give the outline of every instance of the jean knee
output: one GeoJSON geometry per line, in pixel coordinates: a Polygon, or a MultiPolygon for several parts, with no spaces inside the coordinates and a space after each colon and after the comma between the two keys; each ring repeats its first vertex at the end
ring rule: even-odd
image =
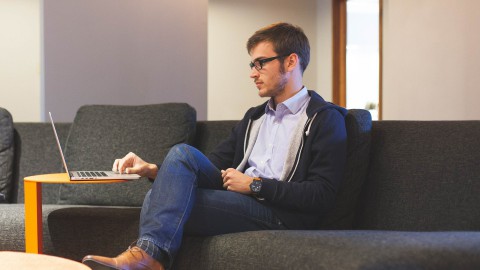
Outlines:
{"type": "Polygon", "coordinates": [[[185,143],[180,143],[173,146],[172,147],[169,152],[183,152],[190,151],[195,148],[194,147],[189,145],[185,143]]]}
{"type": "Polygon", "coordinates": [[[175,145],[169,150],[164,162],[185,162],[189,163],[193,161],[194,159],[194,152],[197,151],[194,147],[184,143],[179,144],[175,145]]]}

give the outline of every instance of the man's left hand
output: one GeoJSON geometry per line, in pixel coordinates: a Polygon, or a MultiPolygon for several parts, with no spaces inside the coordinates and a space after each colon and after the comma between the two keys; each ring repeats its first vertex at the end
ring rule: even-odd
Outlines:
{"type": "Polygon", "coordinates": [[[250,185],[252,183],[253,179],[252,177],[248,176],[237,170],[232,168],[229,168],[225,170],[221,170],[223,181],[223,186],[226,190],[240,193],[245,194],[251,194],[250,185]]]}

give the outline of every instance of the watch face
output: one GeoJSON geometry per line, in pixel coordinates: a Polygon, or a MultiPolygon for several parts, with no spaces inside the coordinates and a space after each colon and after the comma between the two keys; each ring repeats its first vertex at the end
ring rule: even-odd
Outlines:
{"type": "Polygon", "coordinates": [[[262,184],[262,182],[257,180],[254,181],[250,184],[250,188],[252,192],[256,193],[260,192],[262,184]]]}

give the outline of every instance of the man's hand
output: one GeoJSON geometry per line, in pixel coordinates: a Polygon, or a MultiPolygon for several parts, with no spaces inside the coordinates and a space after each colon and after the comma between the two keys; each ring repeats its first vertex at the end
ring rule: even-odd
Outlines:
{"type": "Polygon", "coordinates": [[[250,185],[253,181],[253,178],[244,174],[239,171],[232,168],[229,168],[225,170],[221,170],[223,181],[223,187],[229,191],[232,191],[244,194],[252,194],[251,190],[250,189],[250,185]]]}
{"type": "Polygon", "coordinates": [[[115,160],[112,169],[112,171],[129,174],[135,173],[141,175],[139,176],[147,177],[151,179],[155,179],[158,172],[158,167],[154,164],[148,163],[143,160],[134,153],[130,152],[124,158],[115,160]]]}

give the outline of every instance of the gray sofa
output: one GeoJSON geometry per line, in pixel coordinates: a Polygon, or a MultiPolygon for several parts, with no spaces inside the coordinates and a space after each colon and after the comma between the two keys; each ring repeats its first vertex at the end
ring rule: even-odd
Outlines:
{"type": "MultiPolygon", "coordinates": [[[[206,237],[192,235],[186,236],[174,264],[174,269],[480,269],[480,121],[372,121],[368,112],[363,110],[350,110],[346,118],[348,138],[348,156],[346,178],[339,192],[335,206],[316,231],[256,231],[206,237]]],[[[110,169],[113,159],[132,151],[152,162],[160,163],[170,147],[178,143],[190,143],[206,153],[227,136],[237,121],[196,121],[194,109],[186,104],[159,104],[140,106],[85,106],[79,110],[73,123],[56,123],[59,135],[70,169],[110,169]]],[[[85,254],[99,254],[113,256],[123,251],[137,237],[139,213],[143,197],[151,184],[147,178],[126,183],[102,185],[43,185],[44,253],[80,260],[85,254]]],[[[0,108],[0,199],[4,200],[0,207],[0,250],[24,250],[24,230],[23,177],[31,175],[59,172],[62,168],[50,123],[13,123],[10,113],[0,108]]]]}

